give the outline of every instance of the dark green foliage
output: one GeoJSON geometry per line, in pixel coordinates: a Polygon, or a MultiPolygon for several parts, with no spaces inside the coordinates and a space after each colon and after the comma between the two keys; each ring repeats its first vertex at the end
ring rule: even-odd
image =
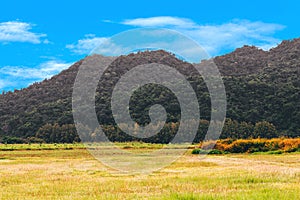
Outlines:
{"type": "Polygon", "coordinates": [[[16,137],[12,137],[6,136],[2,138],[2,143],[7,144],[17,144],[26,143],[26,140],[21,138],[16,137]]]}
{"type": "Polygon", "coordinates": [[[208,150],[198,149],[193,149],[192,152],[192,154],[202,154],[217,155],[223,154],[226,153],[222,151],[217,149],[208,150]]]}
{"type": "Polygon", "coordinates": [[[206,150],[198,149],[193,149],[192,152],[192,154],[207,154],[208,152],[206,150]]]}
{"type": "Polygon", "coordinates": [[[277,136],[277,132],[275,126],[272,124],[268,122],[264,121],[260,122],[257,122],[255,125],[253,134],[254,138],[259,138],[257,137],[266,138],[273,138],[277,136]]]}
{"type": "Polygon", "coordinates": [[[77,134],[75,126],[72,124],[67,124],[60,126],[57,123],[53,125],[49,124],[47,124],[45,125],[40,128],[39,129],[36,134],[35,137],[47,143],[68,143],[79,142],[80,140],[77,134]]]}
{"type": "Polygon", "coordinates": [[[224,152],[220,150],[216,149],[214,149],[210,151],[209,150],[208,154],[213,155],[217,155],[224,154],[224,152]]]}

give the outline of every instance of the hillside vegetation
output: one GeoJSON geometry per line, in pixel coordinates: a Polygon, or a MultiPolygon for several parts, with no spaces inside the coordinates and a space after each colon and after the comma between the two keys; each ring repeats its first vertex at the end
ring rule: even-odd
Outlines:
{"type": "MultiPolygon", "coordinates": [[[[213,58],[222,75],[226,90],[227,100],[227,119],[222,133],[221,138],[270,138],[283,136],[296,137],[300,136],[300,47],[300,38],[289,41],[284,41],[279,45],[269,51],[264,51],[252,46],[245,46],[223,56],[213,58]]],[[[3,142],[13,143],[24,142],[75,142],[80,141],[73,123],[72,108],[72,91],[77,72],[83,61],[81,60],[59,74],[39,83],[35,83],[25,89],[8,92],[3,92],[0,96],[0,137],[3,142]]],[[[122,75],[137,65],[155,62],[173,67],[184,75],[197,93],[202,118],[188,123],[199,123],[199,129],[195,141],[200,141],[206,132],[211,114],[209,93],[203,80],[191,64],[178,59],[172,54],[161,51],[147,51],[118,57],[111,65],[109,69],[99,83],[96,98],[96,110],[99,121],[107,136],[114,141],[130,141],[139,139],[125,134],[114,122],[110,108],[111,94],[115,85],[122,75]]],[[[149,142],[166,143],[172,139],[177,130],[180,123],[180,107],[178,101],[172,92],[166,88],[149,84],[136,91],[131,99],[130,106],[131,117],[139,124],[144,125],[149,123],[148,111],[151,105],[160,104],[164,106],[167,112],[167,122],[159,134],[143,141],[149,142]]],[[[96,130],[87,130],[89,140],[97,140],[96,130]]],[[[84,58],[93,60],[100,59],[98,54],[84,58]]],[[[204,65],[207,61],[203,61],[198,65],[204,65]]]]}

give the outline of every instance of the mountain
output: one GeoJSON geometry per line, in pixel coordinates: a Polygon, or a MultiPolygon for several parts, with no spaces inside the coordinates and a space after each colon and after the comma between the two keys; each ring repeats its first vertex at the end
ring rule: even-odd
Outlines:
{"type": "MultiPolygon", "coordinates": [[[[228,104],[227,111],[228,120],[221,137],[254,137],[250,132],[255,132],[256,124],[260,122],[267,122],[277,129],[275,136],[284,136],[296,137],[300,136],[300,107],[299,103],[300,95],[300,38],[298,39],[284,41],[276,47],[268,51],[264,51],[253,46],[246,46],[237,49],[231,53],[213,58],[222,76],[225,85],[228,104]],[[243,129],[245,124],[249,127],[247,135],[243,129]]],[[[65,125],[70,125],[73,131],[72,100],[73,85],[79,68],[86,59],[100,61],[105,58],[97,54],[85,58],[73,64],[70,68],[51,78],[38,83],[33,84],[27,88],[10,92],[4,92],[0,97],[0,138],[4,141],[8,138],[19,138],[23,141],[27,138],[36,138],[42,135],[40,139],[47,140],[45,125],[53,131],[55,126],[61,128],[65,125]]],[[[161,50],[141,52],[119,57],[112,63],[103,80],[99,82],[96,99],[96,111],[102,126],[109,125],[116,128],[110,109],[110,95],[115,84],[124,73],[138,64],[145,64],[154,62],[171,66],[185,75],[195,91],[197,91],[200,106],[202,121],[206,126],[202,131],[207,129],[207,122],[210,118],[210,98],[206,87],[202,79],[192,65],[177,58],[173,54],[161,50]]],[[[140,124],[146,124],[150,122],[147,113],[151,104],[160,103],[165,106],[168,113],[167,123],[178,123],[180,119],[180,108],[178,102],[172,93],[164,88],[156,88],[150,85],[137,92],[131,103],[132,117],[140,124]]],[[[114,135],[114,139],[123,138],[129,140],[137,138],[127,137],[119,130],[114,135]]],[[[204,65],[206,61],[202,61],[199,65],[204,65]]],[[[63,138],[58,142],[64,142],[63,138]]]]}
{"type": "Polygon", "coordinates": [[[289,40],[284,41],[279,45],[269,51],[264,51],[254,47],[246,46],[242,47],[227,55],[216,57],[214,60],[223,76],[225,85],[227,92],[227,99],[229,103],[227,113],[227,117],[241,121],[255,122],[265,120],[271,122],[277,127],[279,131],[284,133],[284,135],[295,136],[300,136],[300,131],[299,127],[300,119],[300,104],[299,106],[300,92],[300,39],[289,40]]]}

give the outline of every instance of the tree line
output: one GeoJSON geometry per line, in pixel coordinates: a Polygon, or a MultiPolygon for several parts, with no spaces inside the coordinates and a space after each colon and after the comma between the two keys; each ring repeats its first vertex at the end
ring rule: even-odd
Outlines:
{"type": "MultiPolygon", "coordinates": [[[[94,130],[91,130],[88,126],[80,125],[76,127],[80,129],[80,137],[78,134],[74,124],[65,124],[60,126],[59,124],[46,124],[38,129],[34,136],[22,139],[14,137],[7,136],[2,139],[2,143],[73,143],[82,141],[87,142],[99,142],[104,141],[102,133],[112,142],[117,142],[140,141],[152,143],[170,143],[176,134],[177,134],[180,123],[176,122],[176,123],[170,122],[172,123],[166,123],[158,134],[144,139],[140,138],[134,136],[135,131],[137,131],[137,126],[130,127],[125,124],[120,124],[121,127],[110,125],[100,126],[94,130]],[[122,130],[126,130],[133,134],[133,137],[127,133],[122,130]]],[[[220,139],[240,139],[273,138],[284,136],[279,132],[278,132],[273,124],[265,121],[258,122],[254,124],[246,122],[239,122],[235,120],[227,119],[225,122],[224,127],[220,136],[220,139]]],[[[184,135],[181,141],[185,141],[184,137],[191,138],[188,136],[194,136],[193,143],[198,143],[204,140],[206,135],[209,124],[209,121],[205,120],[201,120],[198,122],[199,126],[197,133],[191,133],[185,130],[184,135]]],[[[196,120],[186,122],[189,126],[192,124],[197,124],[196,120]]],[[[153,130],[154,130],[158,127],[152,126],[153,130]]]]}

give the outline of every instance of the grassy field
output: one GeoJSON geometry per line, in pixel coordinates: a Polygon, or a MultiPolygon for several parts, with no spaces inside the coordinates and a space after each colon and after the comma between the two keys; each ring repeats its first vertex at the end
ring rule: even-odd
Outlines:
{"type": "MultiPolygon", "coordinates": [[[[0,145],[0,184],[1,188],[0,199],[129,199],[255,199],[300,199],[300,152],[284,153],[279,155],[257,154],[241,154],[209,155],[201,160],[198,155],[193,155],[190,150],[178,160],[166,168],[148,175],[127,175],[106,167],[92,157],[86,149],[80,144],[72,145],[45,145],[34,144],[30,145],[0,145]]],[[[147,146],[136,145],[138,150],[148,148],[158,148],[158,146],[147,146]]],[[[124,144],[124,148],[134,151],[133,145],[124,144]]]]}

